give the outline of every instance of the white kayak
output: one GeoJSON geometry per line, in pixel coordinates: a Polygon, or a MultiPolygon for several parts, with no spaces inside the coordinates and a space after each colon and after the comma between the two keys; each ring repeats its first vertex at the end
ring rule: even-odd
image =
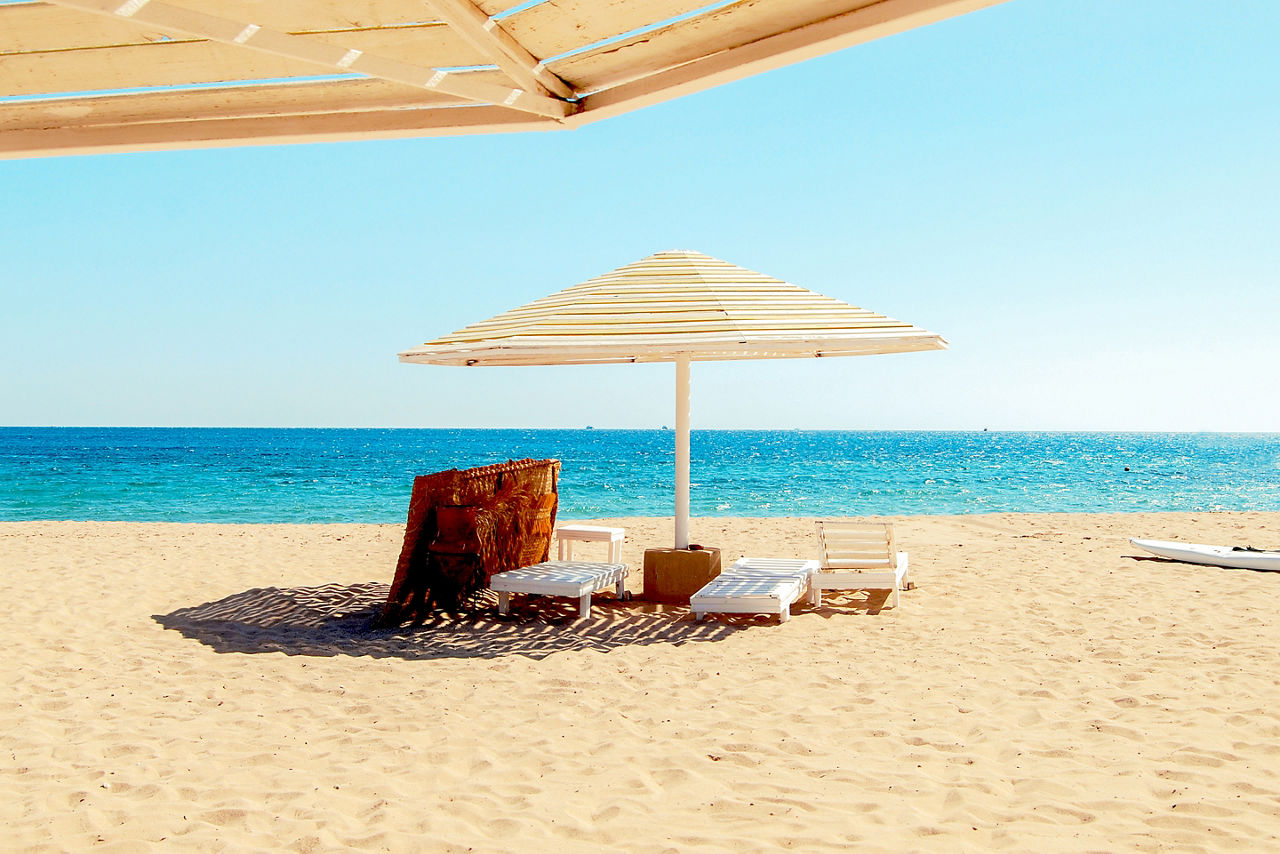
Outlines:
{"type": "Polygon", "coordinates": [[[1280,571],[1280,550],[1268,550],[1151,540],[1131,538],[1130,543],[1159,556],[1182,562],[1233,568],[1280,571]]]}

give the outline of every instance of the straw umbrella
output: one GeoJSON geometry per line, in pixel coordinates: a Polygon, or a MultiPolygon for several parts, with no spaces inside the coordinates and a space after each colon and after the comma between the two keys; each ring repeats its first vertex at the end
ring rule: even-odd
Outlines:
{"type": "Polygon", "coordinates": [[[694,251],[664,251],[399,354],[403,362],[463,366],[588,364],[654,362],[676,363],[676,430],[675,547],[684,549],[689,545],[690,367],[692,361],[847,356],[943,349],[948,345],[939,335],[694,251]]]}

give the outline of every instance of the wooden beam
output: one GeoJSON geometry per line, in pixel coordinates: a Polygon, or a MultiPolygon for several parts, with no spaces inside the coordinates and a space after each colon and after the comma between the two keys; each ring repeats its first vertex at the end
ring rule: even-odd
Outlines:
{"type": "Polygon", "coordinates": [[[491,18],[468,0],[430,0],[430,4],[439,16],[464,40],[485,53],[517,83],[529,90],[565,99],[573,99],[576,94],[572,87],[550,71],[520,43],[504,29],[501,23],[491,18]]]}
{"type": "Polygon", "coordinates": [[[329,44],[316,43],[284,32],[194,11],[155,0],[50,0],[53,4],[136,21],[142,25],[183,32],[214,41],[302,61],[340,73],[355,73],[454,95],[478,102],[492,104],[561,120],[576,110],[574,105],[536,93],[461,79],[448,72],[329,44]]]}
{"type": "Polygon", "coordinates": [[[78,128],[222,119],[345,113],[369,113],[392,109],[416,109],[470,106],[471,101],[370,78],[346,80],[304,81],[243,86],[205,87],[135,93],[18,100],[0,104],[0,133],[56,127],[69,131],[78,128]]]}
{"type": "MultiPolygon", "coordinates": [[[[169,41],[85,49],[4,55],[0,60],[0,91],[7,95],[58,96],[64,93],[101,92],[210,84],[238,84],[248,81],[282,81],[319,76],[312,63],[184,35],[169,41]]],[[[489,60],[453,34],[444,23],[421,27],[350,32],[341,34],[340,46],[412,63],[425,54],[442,66],[470,66],[485,63],[489,60]]],[[[495,68],[490,72],[459,72],[458,79],[477,80],[504,85],[508,90],[515,85],[504,73],[495,68]]],[[[387,81],[382,82],[429,95],[459,97],[387,81]]],[[[333,35],[297,37],[328,44],[333,35]]],[[[98,17],[81,13],[80,18],[98,17]]]]}
{"type": "MultiPolygon", "coordinates": [[[[271,0],[180,0],[184,6],[233,19],[254,21],[260,25],[296,34],[308,34],[403,27],[407,24],[427,24],[433,15],[425,14],[420,0],[271,0]]],[[[164,34],[143,28],[126,20],[40,3],[0,3],[0,31],[3,35],[4,50],[11,53],[105,47],[160,41],[164,34]]]]}
{"type": "Polygon", "coordinates": [[[121,125],[0,131],[0,159],[257,145],[409,138],[450,135],[560,129],[561,123],[500,107],[471,106],[439,109],[394,109],[365,112],[225,119],[187,120],[121,125]]]}
{"type": "Polygon", "coordinates": [[[1006,0],[883,0],[876,3],[695,60],[585,97],[582,101],[582,110],[568,120],[568,124],[575,126],[617,115],[720,85],[760,73],[1001,3],[1006,0]]]}
{"type": "Polygon", "coordinates": [[[651,28],[655,23],[684,16],[708,5],[707,0],[560,0],[530,6],[500,19],[504,29],[533,54],[540,57],[553,57],[579,50],[633,31],[651,28]]]}

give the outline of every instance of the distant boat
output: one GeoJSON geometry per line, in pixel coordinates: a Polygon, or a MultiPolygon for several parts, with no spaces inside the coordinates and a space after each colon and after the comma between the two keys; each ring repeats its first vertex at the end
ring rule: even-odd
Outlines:
{"type": "Polygon", "coordinates": [[[1280,571],[1280,550],[1262,550],[1249,547],[1233,547],[1151,540],[1131,538],[1130,542],[1139,547],[1154,554],[1177,561],[1196,564],[1245,569],[1280,571]]]}
{"type": "Polygon", "coordinates": [[[588,430],[592,430],[595,428],[591,425],[586,425],[585,429],[588,430]]]}

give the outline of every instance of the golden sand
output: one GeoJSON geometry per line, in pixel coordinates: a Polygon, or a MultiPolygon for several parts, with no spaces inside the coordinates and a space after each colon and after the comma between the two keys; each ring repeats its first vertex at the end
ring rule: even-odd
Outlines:
{"type": "MultiPolygon", "coordinates": [[[[699,625],[682,609],[597,597],[591,623],[573,624],[568,600],[522,602],[505,622],[491,612],[381,634],[364,629],[386,593],[401,541],[396,525],[253,526],[90,523],[0,524],[0,615],[4,693],[0,698],[0,807],[5,850],[749,851],[767,849],[925,851],[1043,850],[1276,850],[1280,843],[1280,575],[1134,559],[1127,536],[1280,546],[1280,513],[913,517],[894,520],[918,586],[892,611],[862,593],[829,595],[819,611],[800,605],[786,625],[760,617],[716,617],[699,625]]],[[[726,556],[816,557],[816,537],[808,520],[694,519],[694,540],[722,548],[726,556]]],[[[627,526],[626,561],[637,564],[643,548],[671,543],[669,520],[588,520],[627,526]]]]}

